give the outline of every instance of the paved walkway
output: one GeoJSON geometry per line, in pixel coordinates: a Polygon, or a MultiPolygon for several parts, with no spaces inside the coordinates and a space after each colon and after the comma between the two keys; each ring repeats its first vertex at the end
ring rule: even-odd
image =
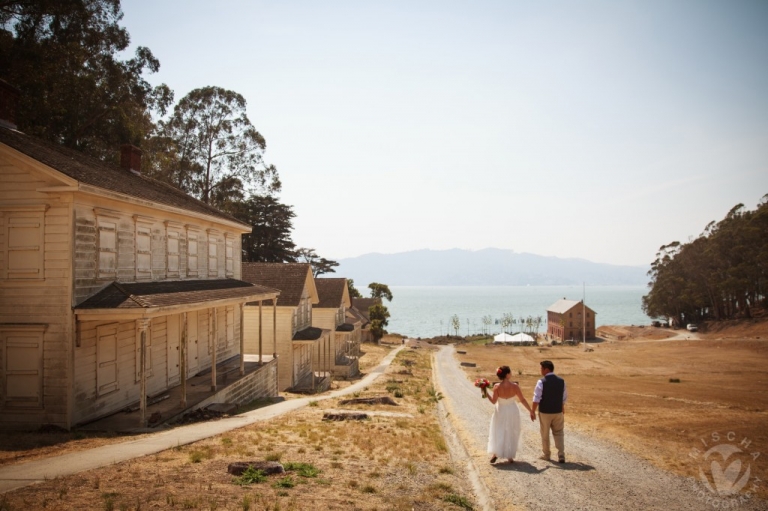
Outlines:
{"type": "Polygon", "coordinates": [[[214,421],[198,423],[179,427],[139,439],[27,462],[0,467],[0,494],[28,485],[101,467],[152,454],[181,445],[185,445],[258,422],[268,420],[308,405],[310,401],[316,401],[334,398],[359,391],[372,383],[379,375],[383,374],[403,346],[399,346],[387,355],[382,362],[361,380],[350,386],[327,394],[285,401],[239,415],[214,421]]]}

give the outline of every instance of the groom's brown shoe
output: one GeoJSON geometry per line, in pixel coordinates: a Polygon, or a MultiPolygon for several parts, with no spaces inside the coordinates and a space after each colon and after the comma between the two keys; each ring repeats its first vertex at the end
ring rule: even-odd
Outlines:
{"type": "Polygon", "coordinates": [[[560,456],[558,459],[558,463],[562,463],[561,464],[566,462],[565,458],[564,456],[560,456]]]}

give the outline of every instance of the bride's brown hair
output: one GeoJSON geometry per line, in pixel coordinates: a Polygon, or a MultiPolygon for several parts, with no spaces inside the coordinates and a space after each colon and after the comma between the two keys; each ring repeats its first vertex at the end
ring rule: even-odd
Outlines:
{"type": "Polygon", "coordinates": [[[511,369],[507,366],[502,366],[498,368],[496,372],[497,376],[500,380],[504,380],[505,379],[507,375],[511,373],[511,369]]]}

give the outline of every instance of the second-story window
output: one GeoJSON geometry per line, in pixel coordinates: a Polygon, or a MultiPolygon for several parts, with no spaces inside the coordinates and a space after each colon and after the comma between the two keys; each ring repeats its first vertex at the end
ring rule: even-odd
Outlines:
{"type": "Polygon", "coordinates": [[[5,239],[4,247],[0,248],[5,254],[0,256],[5,262],[2,269],[3,278],[12,279],[44,279],[44,255],[43,257],[45,211],[48,206],[28,206],[12,207],[8,206],[5,212],[0,213],[0,218],[4,218],[4,228],[2,233],[5,239]]]}
{"type": "Polygon", "coordinates": [[[232,235],[228,233],[225,237],[225,254],[226,262],[225,266],[226,276],[231,278],[234,274],[234,239],[232,235]]]}
{"type": "Polygon", "coordinates": [[[187,275],[191,277],[198,277],[198,261],[199,239],[199,231],[191,226],[187,226],[187,275]]]}
{"type": "Polygon", "coordinates": [[[208,233],[208,277],[218,277],[218,231],[209,228],[208,233]]]}
{"type": "Polygon", "coordinates": [[[97,232],[96,234],[97,252],[97,269],[98,278],[105,279],[117,279],[118,248],[118,233],[117,233],[119,213],[95,208],[97,232]]]}
{"type": "Polygon", "coordinates": [[[180,233],[181,225],[170,222],[166,222],[166,274],[168,278],[179,278],[180,274],[180,233]]]}
{"type": "Polygon", "coordinates": [[[151,279],[151,229],[153,220],[151,218],[135,215],[134,220],[136,225],[135,230],[136,263],[135,267],[136,271],[135,280],[147,280],[151,279]]]}

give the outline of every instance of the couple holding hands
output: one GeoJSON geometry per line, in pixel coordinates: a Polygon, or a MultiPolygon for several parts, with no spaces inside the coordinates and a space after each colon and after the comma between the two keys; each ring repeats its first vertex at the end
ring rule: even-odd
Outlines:
{"type": "Polygon", "coordinates": [[[565,463],[564,442],[564,411],[567,394],[564,380],[554,374],[554,364],[548,360],[540,362],[541,379],[537,383],[534,391],[532,407],[528,404],[518,384],[510,380],[511,370],[507,365],[498,368],[497,375],[501,382],[494,385],[493,391],[489,398],[490,402],[495,405],[495,410],[491,419],[487,452],[492,455],[490,462],[495,463],[498,458],[506,458],[512,464],[517,451],[520,435],[520,413],[514,398],[518,398],[525,408],[529,411],[531,420],[535,421],[538,409],[543,453],[540,459],[550,460],[550,430],[554,437],[557,450],[559,463],[565,463]]]}

